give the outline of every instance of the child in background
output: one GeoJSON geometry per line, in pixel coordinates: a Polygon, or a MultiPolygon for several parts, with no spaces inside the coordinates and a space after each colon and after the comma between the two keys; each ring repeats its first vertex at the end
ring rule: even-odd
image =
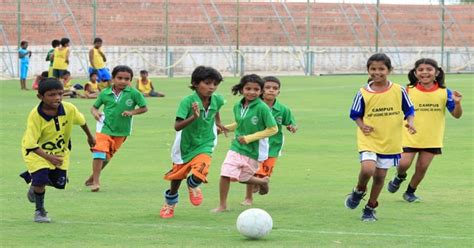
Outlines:
{"type": "Polygon", "coordinates": [[[41,80],[48,78],[48,76],[49,72],[47,71],[43,71],[39,76],[38,74],[32,84],[32,89],[37,90],[38,88],[38,86],[41,80]]]}
{"type": "Polygon", "coordinates": [[[385,177],[388,169],[398,164],[402,150],[402,136],[404,117],[407,121],[406,127],[411,134],[416,132],[413,122],[414,116],[414,108],[404,88],[397,84],[390,82],[387,77],[392,70],[391,60],[388,56],[382,53],[372,55],[368,60],[367,65],[368,74],[370,78],[368,84],[359,90],[353,102],[350,113],[350,118],[354,120],[358,127],[357,134],[358,148],[361,166],[357,185],[345,200],[345,206],[350,209],[355,209],[366,194],[367,186],[370,179],[373,178],[372,187],[369,200],[363,211],[361,221],[376,221],[375,209],[378,205],[378,197],[383,187],[385,177]]]}
{"type": "Polygon", "coordinates": [[[28,74],[29,60],[32,54],[31,50],[27,50],[28,46],[28,42],[26,41],[21,41],[19,51],[18,49],[18,54],[20,62],[20,80],[21,90],[28,90],[26,87],[26,79],[28,74]]]}
{"type": "Polygon", "coordinates": [[[53,48],[48,51],[45,61],[50,61],[49,66],[48,72],[48,76],[46,77],[53,77],[53,63],[52,56],[56,48],[60,46],[60,41],[55,39],[56,40],[53,40],[51,44],[53,48]]]}
{"type": "Polygon", "coordinates": [[[131,81],[133,78],[133,72],[130,67],[123,65],[119,65],[114,68],[112,72],[112,77],[113,83],[112,87],[107,88],[100,93],[96,101],[91,109],[92,114],[97,121],[96,140],[96,144],[92,149],[93,158],[92,165],[92,175],[85,181],[85,185],[90,187],[92,192],[98,192],[100,188],[100,173],[110,161],[113,156],[131,133],[133,116],[147,112],[146,102],[142,94],[130,86],[131,81]],[[98,110],[104,104],[103,113],[98,110]],[[135,109],[136,105],[140,108],[135,109]]]}
{"type": "Polygon", "coordinates": [[[179,199],[178,190],[182,180],[186,179],[189,196],[192,205],[198,206],[202,203],[203,197],[200,187],[200,183],[207,183],[207,176],[209,168],[211,164],[211,155],[217,143],[217,126],[223,128],[220,123],[219,112],[225,101],[222,97],[214,93],[220,83],[223,79],[220,73],[212,67],[199,66],[192,73],[190,88],[195,92],[184,98],[179,105],[176,116],[175,126],[176,134],[176,138],[172,150],[172,154],[173,168],[166,174],[164,178],[171,181],[169,189],[165,191],[165,203],[160,212],[161,218],[170,218],[174,216],[174,209],[179,199]]]}
{"type": "Polygon", "coordinates": [[[93,99],[97,98],[97,97],[100,92],[97,82],[97,74],[96,72],[92,72],[90,75],[90,80],[84,86],[84,94],[85,98],[93,99]]]}
{"type": "MultiPolygon", "coordinates": [[[[271,76],[263,77],[265,83],[264,85],[262,99],[270,108],[277,124],[278,128],[278,133],[268,138],[270,147],[268,159],[259,164],[259,168],[255,175],[260,178],[271,177],[275,165],[278,157],[280,156],[284,141],[282,126],[286,126],[286,129],[292,133],[296,133],[297,129],[296,123],[290,109],[286,106],[282,104],[276,99],[280,92],[281,86],[280,80],[278,78],[271,76]]],[[[253,204],[253,193],[260,191],[260,187],[257,185],[247,184],[246,191],[246,196],[241,205],[249,206],[253,204]]]]}
{"type": "Polygon", "coordinates": [[[56,47],[53,53],[50,58],[50,60],[54,62],[52,66],[53,70],[53,77],[58,78],[58,79],[62,78],[63,74],[67,72],[68,67],[69,63],[70,50],[69,49],[70,40],[67,38],[62,38],[60,42],[61,47],[56,47]]]}
{"type": "Polygon", "coordinates": [[[105,63],[107,60],[105,55],[101,49],[103,43],[103,39],[96,37],[93,42],[94,46],[89,52],[89,63],[90,61],[89,73],[90,75],[93,71],[97,73],[98,81],[101,82],[107,82],[109,83],[111,79],[111,76],[108,68],[107,68],[105,63]]]}
{"type": "Polygon", "coordinates": [[[40,82],[37,96],[41,100],[40,104],[33,109],[28,116],[27,127],[22,140],[22,154],[28,170],[20,175],[28,183],[32,182],[27,195],[29,201],[36,204],[36,208],[34,218],[34,222],[51,222],[44,205],[45,193],[45,186],[52,186],[59,189],[64,189],[67,182],[67,174],[69,163],[72,129],[73,125],[80,125],[87,137],[88,144],[92,147],[95,145],[95,141],[89,130],[84,117],[73,104],[66,102],[62,102],[63,84],[54,78],[47,78],[40,82]]]}
{"type": "Polygon", "coordinates": [[[70,72],[66,70],[66,71],[63,72],[61,77],[60,80],[63,83],[64,89],[63,97],[64,96],[72,98],[83,97],[82,94],[78,93],[75,85],[73,85],[71,79],[72,79],[71,74],[70,72]]]}
{"type": "Polygon", "coordinates": [[[222,212],[227,210],[227,198],[231,181],[238,181],[245,184],[255,184],[261,187],[260,193],[265,195],[268,191],[268,177],[260,178],[254,176],[258,169],[259,163],[264,161],[268,158],[269,148],[269,142],[268,138],[278,132],[278,128],[270,109],[260,97],[263,92],[264,82],[259,76],[255,74],[243,76],[238,84],[233,86],[232,91],[234,95],[238,94],[243,95],[242,99],[234,105],[233,111],[235,122],[227,126],[222,130],[224,133],[228,131],[235,131],[235,136],[221,168],[220,187],[220,202],[218,207],[213,210],[215,212],[222,212]]]}
{"type": "Polygon", "coordinates": [[[148,71],[144,70],[141,70],[140,73],[140,78],[137,79],[137,83],[136,88],[146,97],[164,97],[165,95],[154,90],[154,87],[150,79],[148,79],[148,71]]]}
{"type": "Polygon", "coordinates": [[[403,133],[403,152],[401,156],[400,164],[397,168],[397,174],[388,184],[388,191],[394,193],[399,189],[400,185],[407,177],[407,171],[410,167],[417,153],[418,153],[416,164],[415,172],[403,196],[407,202],[416,202],[420,200],[414,193],[424,177],[428,168],[435,156],[442,153],[443,142],[445,126],[445,114],[447,109],[454,118],[459,119],[463,113],[461,105],[462,95],[456,91],[452,91],[445,86],[445,76],[444,71],[440,68],[435,60],[427,58],[416,60],[415,67],[409,72],[408,77],[410,82],[407,89],[408,94],[415,107],[416,116],[414,122],[418,132],[414,135],[410,135],[406,132],[403,133]]]}

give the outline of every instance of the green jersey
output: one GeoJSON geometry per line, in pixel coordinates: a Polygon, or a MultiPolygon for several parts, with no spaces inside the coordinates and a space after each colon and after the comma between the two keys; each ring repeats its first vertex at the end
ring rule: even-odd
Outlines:
{"type": "Polygon", "coordinates": [[[113,92],[112,87],[107,88],[101,91],[101,92],[93,106],[97,109],[99,109],[101,105],[104,105],[103,114],[100,121],[97,124],[97,132],[113,136],[128,136],[131,134],[132,124],[132,116],[122,116],[122,112],[134,110],[136,106],[143,107],[147,106],[144,96],[136,89],[128,86],[117,95],[113,92]]]}
{"type": "Polygon", "coordinates": [[[176,118],[184,120],[192,116],[193,112],[192,103],[196,102],[199,104],[200,114],[199,118],[195,120],[181,130],[176,132],[176,136],[171,154],[173,163],[178,164],[187,163],[199,154],[207,154],[211,155],[217,143],[217,128],[215,122],[215,117],[225,102],[223,97],[215,94],[212,95],[210,99],[210,104],[206,110],[203,106],[202,101],[197,93],[195,91],[194,94],[187,96],[181,101],[177,111],[176,118]]]}
{"type": "MultiPolygon", "coordinates": [[[[235,137],[244,136],[248,135],[276,126],[275,118],[273,116],[270,109],[265,102],[263,102],[259,97],[243,108],[243,103],[244,99],[234,105],[233,112],[237,126],[235,130],[235,137]]],[[[246,144],[240,144],[236,137],[232,142],[230,150],[249,157],[258,161],[263,161],[268,158],[269,148],[269,139],[267,138],[262,139],[246,144]]]]}
{"type": "Polygon", "coordinates": [[[269,153],[269,157],[277,157],[281,155],[281,151],[284,141],[284,137],[282,131],[282,126],[297,125],[290,109],[286,106],[282,104],[276,99],[273,105],[271,108],[272,114],[274,117],[278,127],[278,131],[274,136],[269,137],[270,149],[269,153]]]}
{"type": "Polygon", "coordinates": [[[54,49],[50,49],[47,54],[46,59],[46,61],[50,61],[50,63],[49,67],[52,67],[53,63],[53,60],[51,60],[51,56],[53,55],[55,49],[53,48],[54,49]]]}

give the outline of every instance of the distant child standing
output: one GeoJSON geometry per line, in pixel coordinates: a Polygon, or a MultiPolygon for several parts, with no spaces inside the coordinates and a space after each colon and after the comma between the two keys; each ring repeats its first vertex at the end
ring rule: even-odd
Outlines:
{"type": "Polygon", "coordinates": [[[148,71],[144,70],[141,70],[140,73],[140,78],[137,79],[137,83],[136,88],[146,97],[164,97],[165,95],[161,93],[155,91],[154,87],[151,80],[148,77],[148,71]]]}
{"type": "Polygon", "coordinates": [[[97,81],[97,74],[96,72],[92,72],[89,77],[89,82],[87,82],[84,86],[84,97],[89,99],[93,99],[97,98],[97,97],[100,92],[97,81]]]}
{"type": "Polygon", "coordinates": [[[407,202],[416,202],[420,200],[414,193],[424,177],[429,166],[435,156],[442,153],[443,142],[445,126],[445,120],[446,108],[450,112],[453,117],[457,119],[461,117],[463,111],[461,106],[462,94],[456,91],[452,91],[445,86],[445,76],[444,71],[440,68],[435,60],[427,58],[423,58],[415,61],[415,67],[409,72],[408,77],[410,81],[407,90],[409,96],[415,107],[416,116],[414,122],[418,132],[414,135],[410,135],[406,132],[403,133],[403,152],[401,156],[400,164],[397,168],[397,174],[388,184],[388,191],[394,193],[399,189],[400,185],[407,177],[407,171],[410,167],[417,153],[418,153],[415,172],[403,196],[407,202]]]}
{"type": "Polygon", "coordinates": [[[53,54],[56,48],[60,46],[60,41],[55,39],[55,40],[52,41],[51,46],[52,44],[52,49],[49,50],[46,56],[46,58],[45,60],[50,62],[49,65],[48,73],[48,77],[53,77],[53,59],[52,61],[53,54]]]}
{"type": "Polygon", "coordinates": [[[94,42],[93,41],[94,46],[89,52],[89,59],[90,63],[89,74],[93,73],[91,72],[96,72],[98,77],[98,81],[101,82],[110,82],[111,78],[111,76],[108,68],[107,68],[105,63],[107,60],[105,55],[101,49],[103,43],[102,39],[97,37],[96,39],[95,37],[94,42]]]}
{"type": "Polygon", "coordinates": [[[56,47],[50,59],[50,60],[54,61],[52,66],[53,70],[53,77],[60,79],[67,70],[68,69],[70,52],[69,48],[70,40],[67,38],[62,38],[60,42],[61,47],[56,47]]]}
{"type": "Polygon", "coordinates": [[[376,221],[375,209],[378,205],[378,197],[383,187],[385,177],[388,169],[398,164],[402,150],[402,136],[404,117],[407,121],[406,127],[411,134],[416,132],[413,122],[414,116],[414,108],[404,88],[397,84],[391,82],[386,78],[392,70],[391,61],[387,55],[379,53],[373,55],[368,59],[367,68],[370,79],[369,83],[358,91],[354,99],[350,112],[350,116],[356,123],[358,127],[357,132],[358,149],[361,165],[357,186],[353,190],[346,199],[345,204],[347,208],[354,209],[358,206],[363,197],[365,196],[369,180],[373,178],[369,201],[363,210],[362,221],[376,221]]]}
{"type": "Polygon", "coordinates": [[[29,64],[29,60],[32,54],[31,50],[27,50],[28,46],[28,42],[26,41],[21,41],[19,51],[18,49],[18,53],[20,64],[20,80],[21,90],[28,90],[26,87],[26,80],[28,73],[29,64]]]}
{"type": "Polygon", "coordinates": [[[86,180],[85,185],[90,187],[92,192],[97,192],[100,188],[100,183],[99,179],[101,171],[110,161],[113,156],[131,133],[132,123],[132,116],[147,112],[146,102],[142,94],[130,86],[131,81],[133,77],[133,72],[131,68],[123,65],[119,65],[114,68],[112,72],[112,77],[113,83],[112,87],[107,88],[100,93],[96,101],[91,109],[91,113],[97,121],[96,144],[92,149],[93,158],[92,167],[92,175],[86,180]],[[103,113],[98,110],[104,104],[103,113]],[[140,108],[135,108],[137,106],[140,108]]]}
{"type": "Polygon", "coordinates": [[[169,189],[165,191],[165,203],[160,212],[161,218],[170,218],[174,216],[174,209],[179,199],[178,190],[182,180],[186,179],[191,205],[198,206],[202,203],[203,197],[200,187],[201,183],[207,183],[207,176],[211,162],[212,153],[217,143],[217,127],[223,128],[220,123],[219,112],[225,101],[223,97],[214,93],[220,83],[223,79],[220,73],[212,67],[199,66],[192,72],[190,88],[195,92],[184,98],[181,102],[177,111],[175,124],[176,136],[172,151],[173,168],[165,175],[165,179],[171,181],[169,189]]]}
{"type": "Polygon", "coordinates": [[[31,111],[28,117],[26,130],[22,142],[22,154],[28,170],[20,175],[27,183],[31,182],[31,186],[27,194],[28,200],[36,205],[34,217],[34,222],[51,222],[44,207],[45,193],[45,186],[52,186],[58,189],[64,189],[67,182],[67,175],[70,154],[72,125],[80,125],[87,137],[87,141],[91,147],[95,145],[95,141],[89,130],[84,117],[72,103],[62,102],[63,84],[54,78],[48,78],[40,81],[37,96],[41,100],[40,104],[31,111]]]}
{"type": "Polygon", "coordinates": [[[238,181],[241,183],[259,185],[261,194],[266,194],[268,191],[268,177],[261,178],[254,176],[258,169],[259,163],[264,161],[268,158],[269,152],[269,137],[278,132],[278,127],[269,107],[260,97],[263,92],[264,82],[258,75],[252,74],[243,76],[238,84],[233,86],[232,91],[234,95],[239,94],[244,96],[233,108],[235,122],[225,127],[224,132],[229,131],[234,131],[235,135],[230,148],[222,165],[221,170],[220,185],[219,189],[220,193],[220,205],[212,211],[217,212],[222,212],[227,210],[227,198],[231,181],[238,181]]]}
{"type": "MultiPolygon", "coordinates": [[[[262,99],[270,108],[277,124],[278,128],[278,133],[268,138],[270,147],[268,157],[266,160],[259,164],[259,168],[255,175],[260,178],[271,177],[275,165],[278,157],[280,156],[284,141],[282,126],[285,126],[287,130],[294,134],[297,130],[297,125],[290,109],[281,103],[276,99],[280,92],[281,84],[280,80],[278,78],[271,76],[263,77],[264,85],[262,99]]],[[[245,205],[249,206],[253,204],[253,193],[260,191],[260,187],[247,183],[246,196],[241,205],[245,205]]]]}

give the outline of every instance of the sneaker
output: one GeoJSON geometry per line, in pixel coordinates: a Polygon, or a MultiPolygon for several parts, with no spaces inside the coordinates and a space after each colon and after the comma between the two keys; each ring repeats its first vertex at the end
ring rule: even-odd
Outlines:
{"type": "Polygon", "coordinates": [[[367,222],[377,221],[377,219],[375,213],[376,213],[375,208],[372,208],[367,205],[366,205],[363,210],[362,212],[363,212],[361,219],[362,221],[367,222]]]}
{"type": "Polygon", "coordinates": [[[160,217],[163,218],[172,218],[174,215],[174,209],[175,205],[169,205],[165,203],[161,210],[160,211],[160,217]]]}
{"type": "Polygon", "coordinates": [[[198,206],[202,203],[203,199],[203,196],[200,188],[198,187],[194,188],[188,187],[189,197],[190,201],[194,206],[198,206]]]}
{"type": "Polygon", "coordinates": [[[421,199],[418,197],[413,193],[411,193],[405,192],[403,195],[403,199],[406,200],[406,201],[411,203],[412,202],[420,202],[421,199]]]}
{"type": "Polygon", "coordinates": [[[351,209],[355,209],[360,203],[360,202],[366,194],[365,192],[359,192],[354,189],[353,189],[352,193],[350,193],[347,197],[345,201],[345,207],[351,209]]]}
{"type": "Polygon", "coordinates": [[[47,215],[47,211],[44,209],[40,210],[36,210],[34,216],[34,222],[43,223],[47,223],[51,222],[51,220],[47,215]]]}
{"type": "Polygon", "coordinates": [[[390,181],[389,182],[387,186],[387,190],[392,193],[393,193],[397,192],[400,187],[401,183],[407,179],[405,178],[400,178],[397,176],[396,176],[390,181]]]}
{"type": "Polygon", "coordinates": [[[28,200],[32,203],[35,203],[36,199],[35,200],[36,196],[35,198],[34,187],[32,186],[30,186],[29,191],[28,189],[27,196],[28,200]]]}

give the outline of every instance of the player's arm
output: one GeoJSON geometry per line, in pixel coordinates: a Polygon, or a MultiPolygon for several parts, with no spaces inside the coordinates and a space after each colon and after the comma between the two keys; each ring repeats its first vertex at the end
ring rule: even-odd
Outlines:
{"type": "Polygon", "coordinates": [[[27,128],[25,133],[23,142],[26,155],[32,152],[38,155],[46,160],[50,162],[55,166],[60,166],[62,163],[62,159],[61,157],[50,154],[47,153],[40,148],[38,141],[41,135],[41,125],[36,118],[35,118],[30,114],[27,121],[27,128]]]}
{"type": "Polygon", "coordinates": [[[451,92],[448,88],[448,99],[446,105],[446,106],[451,114],[454,118],[459,119],[462,115],[463,112],[461,104],[462,96],[463,95],[459,92],[457,91],[453,91],[451,92]]]}
{"type": "Polygon", "coordinates": [[[91,67],[95,69],[95,66],[93,62],[94,58],[93,60],[93,53],[94,55],[93,49],[90,49],[89,54],[89,61],[91,65],[91,67]]]}
{"type": "Polygon", "coordinates": [[[19,58],[24,58],[26,55],[26,53],[22,53],[20,50],[18,53],[19,58]]]}
{"type": "Polygon", "coordinates": [[[177,117],[175,123],[174,127],[176,131],[179,131],[183,129],[190,124],[200,116],[200,112],[199,105],[197,102],[193,102],[191,106],[192,114],[188,118],[184,119],[180,117],[177,117]]]}
{"type": "Polygon", "coordinates": [[[410,134],[415,134],[416,130],[414,124],[414,115],[415,113],[414,106],[409,97],[407,93],[405,88],[402,88],[402,110],[404,113],[404,118],[406,119],[406,123],[405,126],[408,130],[410,134]]]}
{"type": "Polygon", "coordinates": [[[363,121],[363,118],[365,110],[365,103],[363,99],[363,97],[360,91],[359,91],[354,98],[352,106],[350,112],[350,118],[355,121],[355,122],[359,128],[364,134],[365,135],[370,135],[370,133],[374,131],[374,128],[365,124],[363,121]]]}
{"type": "Polygon", "coordinates": [[[103,59],[104,62],[106,62],[106,57],[102,50],[98,49],[99,53],[103,59]]]}
{"type": "Polygon", "coordinates": [[[65,61],[68,65],[69,63],[70,49],[67,49],[66,55],[65,57],[65,61]]]}
{"type": "Polygon", "coordinates": [[[294,133],[298,130],[298,128],[296,124],[296,122],[294,118],[290,109],[288,107],[285,112],[284,120],[284,124],[289,132],[294,133]]]}
{"type": "Polygon", "coordinates": [[[244,143],[246,144],[262,139],[269,137],[277,133],[278,131],[278,127],[276,124],[275,126],[269,127],[261,131],[257,132],[254,133],[250,135],[242,136],[238,137],[240,143],[244,143]]]}
{"type": "Polygon", "coordinates": [[[61,166],[63,161],[61,156],[57,156],[55,155],[49,154],[45,152],[40,148],[38,146],[38,148],[32,151],[33,152],[37,154],[39,156],[43,158],[48,161],[56,167],[60,167],[61,166]]]}
{"type": "Polygon", "coordinates": [[[102,115],[102,114],[96,106],[94,105],[91,109],[91,114],[93,115],[94,119],[97,119],[95,120],[100,121],[100,119],[102,115]]]}
{"type": "Polygon", "coordinates": [[[95,145],[95,139],[93,135],[91,133],[87,125],[87,123],[83,124],[85,125],[81,125],[81,127],[85,134],[86,134],[88,143],[90,147],[96,146],[95,145]]]}
{"type": "Polygon", "coordinates": [[[130,116],[142,114],[148,111],[147,107],[145,106],[141,107],[140,107],[136,109],[128,111],[124,111],[122,114],[122,116],[130,116]]]}

